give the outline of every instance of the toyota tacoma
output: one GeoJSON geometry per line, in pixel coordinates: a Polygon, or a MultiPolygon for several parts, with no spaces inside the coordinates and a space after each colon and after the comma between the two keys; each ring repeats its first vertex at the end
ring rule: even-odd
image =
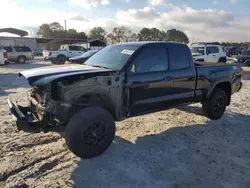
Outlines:
{"type": "Polygon", "coordinates": [[[107,46],[88,59],[84,65],[68,66],[61,66],[28,70],[18,73],[27,79],[31,87],[29,94],[29,106],[21,106],[9,99],[7,100],[18,130],[32,132],[65,131],[65,138],[68,148],[76,155],[82,158],[88,158],[97,156],[101,154],[109,147],[113,140],[115,135],[115,121],[120,121],[130,117],[141,115],[162,110],[180,105],[194,103],[201,103],[204,115],[213,120],[219,119],[224,113],[231,100],[231,95],[240,90],[242,85],[243,68],[238,64],[227,64],[221,63],[210,65],[208,63],[194,62],[188,46],[179,43],[161,42],[145,42],[123,43],[107,46]]]}

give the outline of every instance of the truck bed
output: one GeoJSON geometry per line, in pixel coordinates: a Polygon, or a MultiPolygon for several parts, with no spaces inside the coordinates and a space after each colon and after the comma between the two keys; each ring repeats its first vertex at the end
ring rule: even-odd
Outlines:
{"type": "Polygon", "coordinates": [[[194,63],[196,67],[203,66],[231,66],[236,65],[237,67],[237,64],[235,63],[216,63],[210,62],[212,63],[208,62],[194,62],[194,63]]]}

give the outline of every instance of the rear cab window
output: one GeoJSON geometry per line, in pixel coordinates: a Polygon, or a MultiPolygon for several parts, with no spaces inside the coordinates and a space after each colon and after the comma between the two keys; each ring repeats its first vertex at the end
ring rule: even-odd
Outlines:
{"type": "Polygon", "coordinates": [[[178,70],[182,69],[189,68],[191,63],[190,60],[190,55],[188,47],[187,47],[184,45],[180,45],[176,44],[178,45],[171,45],[170,52],[171,50],[171,70],[178,70]]]}

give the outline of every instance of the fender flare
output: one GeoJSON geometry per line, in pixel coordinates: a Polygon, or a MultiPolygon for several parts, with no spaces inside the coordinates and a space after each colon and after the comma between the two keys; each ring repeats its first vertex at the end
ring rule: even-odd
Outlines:
{"type": "Polygon", "coordinates": [[[67,59],[66,55],[62,54],[58,54],[56,57],[57,58],[61,56],[66,58],[64,59],[67,59]]]}
{"type": "MultiPolygon", "coordinates": [[[[79,105],[80,101],[86,100],[86,103],[83,104],[83,106],[99,106],[105,109],[110,112],[114,119],[117,120],[118,118],[118,116],[115,103],[113,101],[110,97],[104,94],[91,93],[87,93],[82,95],[76,99],[74,99],[74,102],[79,105]]],[[[81,106],[80,104],[79,106],[81,106]]]]}
{"type": "MultiPolygon", "coordinates": [[[[219,84],[224,83],[229,83],[230,84],[230,88],[232,92],[232,83],[230,79],[228,78],[222,78],[224,79],[220,79],[214,82],[209,88],[206,95],[206,98],[209,98],[212,94],[214,90],[219,84]]],[[[230,95],[231,97],[231,94],[230,95]]]]}

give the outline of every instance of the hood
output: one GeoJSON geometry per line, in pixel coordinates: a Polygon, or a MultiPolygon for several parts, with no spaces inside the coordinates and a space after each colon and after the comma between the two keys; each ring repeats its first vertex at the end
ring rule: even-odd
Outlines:
{"type": "Polygon", "coordinates": [[[110,72],[114,72],[114,70],[101,68],[84,65],[68,65],[66,66],[57,66],[41,68],[32,69],[20,72],[18,76],[24,76],[28,81],[31,87],[32,86],[40,86],[45,85],[57,79],[70,76],[85,74],[94,73],[110,72]]]}

